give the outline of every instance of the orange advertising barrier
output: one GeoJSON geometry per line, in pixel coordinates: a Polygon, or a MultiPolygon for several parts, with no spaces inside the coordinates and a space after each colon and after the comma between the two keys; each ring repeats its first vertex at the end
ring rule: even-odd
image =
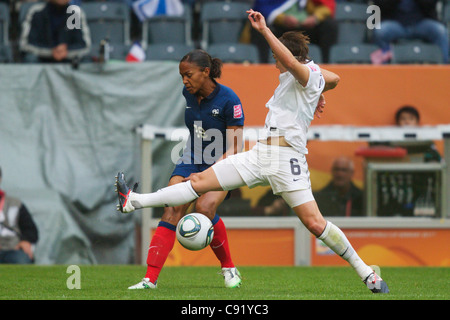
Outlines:
{"type": "MultiPolygon", "coordinates": [[[[450,266],[450,230],[446,229],[342,229],[360,257],[369,265],[388,266],[450,266]]],[[[228,236],[232,258],[236,265],[243,266],[295,266],[294,229],[236,229],[228,228],[228,236]]],[[[169,266],[221,266],[210,247],[199,251],[190,251],[184,248],[176,241],[173,249],[165,264],[169,266]]],[[[344,266],[349,265],[315,237],[310,236],[310,266],[327,266],[331,265],[344,266]]]]}
{"type": "MultiPolygon", "coordinates": [[[[359,256],[369,265],[390,266],[450,266],[450,230],[430,229],[345,229],[344,232],[359,256]]],[[[320,240],[313,237],[311,239],[311,265],[315,266],[326,265],[347,265],[347,263],[324,245],[320,240]]]]}
{"type": "MultiPolygon", "coordinates": [[[[283,266],[294,265],[294,229],[232,229],[228,228],[227,231],[232,258],[236,265],[283,266]]],[[[210,247],[199,251],[190,251],[184,248],[176,241],[175,245],[166,262],[166,265],[178,266],[182,265],[207,266],[221,266],[210,247]]]]}
{"type": "MultiPolygon", "coordinates": [[[[450,76],[450,66],[442,65],[438,66],[424,65],[395,65],[383,66],[361,65],[323,65],[322,67],[339,75],[341,80],[336,88],[325,93],[326,102],[325,111],[320,119],[315,119],[311,125],[332,125],[377,126],[395,125],[394,114],[399,107],[408,104],[414,106],[420,111],[422,125],[450,124],[450,111],[448,105],[450,98],[449,82],[450,76]]],[[[265,105],[272,95],[279,82],[278,78],[279,72],[273,65],[255,65],[225,64],[219,82],[232,88],[240,98],[244,109],[246,126],[263,126],[267,112],[265,105]]],[[[323,187],[329,179],[329,172],[334,157],[344,155],[354,159],[356,184],[361,186],[363,182],[363,159],[354,154],[359,147],[368,145],[363,142],[332,142],[310,141],[308,145],[309,153],[307,158],[311,171],[312,186],[314,190],[323,187]]],[[[436,141],[437,148],[443,154],[443,141],[436,141]]]]}

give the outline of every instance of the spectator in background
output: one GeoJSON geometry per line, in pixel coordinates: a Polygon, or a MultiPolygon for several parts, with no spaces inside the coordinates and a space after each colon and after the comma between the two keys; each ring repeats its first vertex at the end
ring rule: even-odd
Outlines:
{"type": "Polygon", "coordinates": [[[25,60],[29,62],[73,62],[80,59],[89,53],[91,45],[90,33],[84,12],[80,7],[80,28],[68,29],[67,22],[69,18],[73,21],[71,17],[74,13],[66,13],[70,0],[47,0],[49,2],[39,3],[31,7],[21,27],[22,31],[20,39],[20,49],[25,55],[25,60]]]}
{"type": "MultiPolygon", "coordinates": [[[[32,218],[25,205],[18,199],[7,196],[5,192],[0,189],[0,263],[13,264],[29,264],[34,262],[33,249],[33,245],[38,241],[38,230],[32,218]]],[[[0,183],[2,177],[0,167],[0,183]]]]}
{"type": "MultiPolygon", "coordinates": [[[[302,31],[309,36],[311,43],[319,46],[322,52],[322,58],[324,63],[329,62],[329,53],[331,46],[337,42],[338,31],[338,25],[334,18],[336,4],[334,0],[255,0],[253,9],[262,13],[266,19],[269,26],[277,37],[281,36],[285,31],[302,31]]],[[[269,52],[269,47],[264,44],[264,39],[261,39],[256,32],[252,32],[252,41],[260,48],[262,61],[266,63],[269,52]]]]}
{"type": "Polygon", "coordinates": [[[352,160],[346,157],[341,156],[334,160],[331,169],[332,179],[328,185],[318,192],[314,193],[314,196],[319,207],[324,216],[340,216],[344,217],[357,216],[363,216],[363,191],[356,187],[352,180],[354,173],[354,164],[352,160]]]}
{"type": "MultiPolygon", "coordinates": [[[[409,105],[405,105],[398,109],[395,115],[395,121],[397,126],[404,127],[415,127],[420,125],[420,114],[418,110],[414,107],[409,105]]],[[[424,162],[441,162],[441,157],[434,143],[430,143],[429,147],[424,153],[424,159],[423,157],[424,162]]]]}
{"type": "Polygon", "coordinates": [[[373,30],[374,41],[381,48],[371,54],[372,64],[381,64],[389,62],[392,57],[392,53],[390,49],[390,45],[400,39],[418,39],[438,45],[442,52],[444,64],[448,64],[449,44],[448,32],[446,26],[437,20],[437,16],[436,5],[438,0],[374,0],[374,4],[380,7],[381,13],[381,28],[373,30]]]}
{"type": "Polygon", "coordinates": [[[418,111],[415,107],[407,105],[402,107],[398,110],[397,111],[395,115],[395,121],[397,126],[402,126],[400,127],[409,126],[419,126],[420,120],[420,115],[418,111]]]}
{"type": "Polygon", "coordinates": [[[252,210],[252,214],[258,216],[287,216],[292,215],[291,209],[282,197],[278,195],[274,195],[272,189],[269,189],[259,200],[256,206],[252,210]]]}

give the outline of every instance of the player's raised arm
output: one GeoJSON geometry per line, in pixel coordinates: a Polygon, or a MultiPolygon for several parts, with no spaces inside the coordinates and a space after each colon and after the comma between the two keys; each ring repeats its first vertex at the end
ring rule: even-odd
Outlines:
{"type": "Polygon", "coordinates": [[[251,9],[246,12],[250,15],[248,17],[250,21],[253,28],[259,32],[265,39],[271,48],[273,53],[278,61],[296,78],[302,86],[306,86],[308,82],[310,69],[300,62],[296,58],[285,45],[283,45],[267,26],[264,16],[260,13],[251,9]]]}

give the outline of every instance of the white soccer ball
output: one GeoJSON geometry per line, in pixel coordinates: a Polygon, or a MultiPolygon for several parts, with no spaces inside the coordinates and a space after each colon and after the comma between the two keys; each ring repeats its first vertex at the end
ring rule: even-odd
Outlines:
{"type": "Polygon", "coordinates": [[[196,251],[200,250],[208,246],[211,242],[213,238],[214,234],[214,228],[210,219],[204,215],[199,213],[192,213],[185,216],[178,222],[176,230],[176,235],[177,239],[181,245],[185,248],[189,250],[196,251]]]}

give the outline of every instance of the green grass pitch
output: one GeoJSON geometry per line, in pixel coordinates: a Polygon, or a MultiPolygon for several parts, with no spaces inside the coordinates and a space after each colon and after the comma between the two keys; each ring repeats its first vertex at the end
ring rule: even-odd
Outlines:
{"type": "Polygon", "coordinates": [[[219,267],[166,267],[161,271],[157,290],[128,290],[127,287],[140,281],[145,273],[145,266],[133,265],[80,265],[80,289],[71,289],[67,287],[68,278],[73,275],[64,265],[48,266],[0,265],[0,300],[178,300],[307,300],[450,300],[450,268],[426,267],[386,267],[381,269],[382,276],[390,288],[391,294],[372,294],[364,285],[350,267],[239,267],[244,280],[241,288],[225,289],[219,267]]]}

